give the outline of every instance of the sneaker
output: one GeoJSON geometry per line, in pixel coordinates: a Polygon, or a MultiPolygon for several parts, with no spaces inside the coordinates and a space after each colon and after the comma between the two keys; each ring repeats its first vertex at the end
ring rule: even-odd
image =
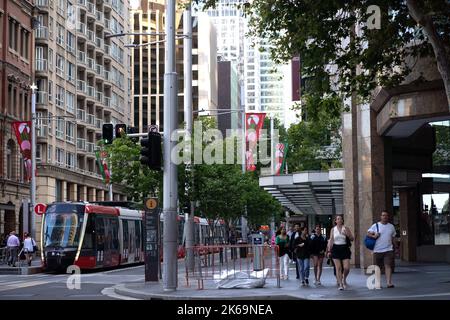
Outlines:
{"type": "Polygon", "coordinates": [[[316,281],[316,285],[319,286],[321,286],[321,282],[320,281],[316,281]]]}
{"type": "Polygon", "coordinates": [[[309,285],[309,281],[310,280],[306,279],[305,280],[306,285],[309,285]]]}
{"type": "Polygon", "coordinates": [[[302,281],[302,286],[305,286],[306,285],[305,282],[306,281],[302,281]]]}
{"type": "Polygon", "coordinates": [[[338,290],[343,291],[344,290],[343,286],[339,286],[338,290]]]}

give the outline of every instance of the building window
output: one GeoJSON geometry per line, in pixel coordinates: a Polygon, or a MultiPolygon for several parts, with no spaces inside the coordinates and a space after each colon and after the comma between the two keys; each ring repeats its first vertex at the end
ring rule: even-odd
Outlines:
{"type": "Polygon", "coordinates": [[[56,99],[56,105],[61,108],[64,108],[64,103],[65,89],[57,85],[56,86],[56,96],[55,101],[56,99]]]}
{"type": "Polygon", "coordinates": [[[58,0],[57,5],[57,13],[63,17],[66,18],[65,16],[65,12],[66,2],[65,0],[58,0]]]}
{"type": "Polygon", "coordinates": [[[75,112],[75,96],[74,94],[67,91],[66,92],[66,99],[67,111],[73,113],[75,112]]]}
{"type": "Polygon", "coordinates": [[[64,27],[59,24],[57,24],[57,44],[63,47],[64,47],[64,34],[65,32],[64,27]]]}
{"type": "Polygon", "coordinates": [[[17,30],[18,26],[16,21],[15,20],[10,18],[9,21],[9,48],[17,51],[17,30]]]}
{"type": "Polygon", "coordinates": [[[7,145],[6,160],[7,169],[6,172],[6,178],[11,180],[15,178],[15,144],[13,140],[9,140],[7,145]]]}
{"type": "Polygon", "coordinates": [[[68,61],[67,62],[67,80],[71,82],[75,85],[75,65],[72,63],[68,61]]]}
{"type": "Polygon", "coordinates": [[[49,135],[53,135],[53,114],[50,112],[48,112],[48,133],[49,135]]]}
{"type": "Polygon", "coordinates": [[[36,147],[36,161],[37,163],[41,163],[42,159],[42,144],[37,144],[36,147]]]}
{"type": "Polygon", "coordinates": [[[54,81],[50,80],[48,82],[48,99],[49,101],[53,101],[53,82],[54,81]]]}
{"type": "Polygon", "coordinates": [[[74,124],[70,122],[67,122],[66,125],[66,141],[72,143],[74,143],[74,124]]]}
{"type": "Polygon", "coordinates": [[[65,61],[64,57],[63,57],[58,54],[56,54],[56,71],[57,75],[58,75],[64,78],[65,77],[64,73],[64,69],[65,61]]]}
{"type": "MultiPolygon", "coordinates": [[[[58,118],[56,122],[56,137],[62,139],[64,138],[64,118],[58,118]]],[[[57,158],[57,163],[58,161],[58,156],[57,158]]],[[[57,152],[58,154],[58,149],[57,152]]]]}
{"type": "Polygon", "coordinates": [[[47,163],[52,163],[52,146],[50,145],[48,145],[47,152],[47,163]]]}
{"type": "Polygon", "coordinates": [[[56,148],[56,163],[59,165],[63,165],[64,163],[64,150],[60,148],[56,148]]]}
{"type": "Polygon", "coordinates": [[[75,158],[73,153],[69,152],[67,152],[66,155],[66,167],[72,168],[73,169],[75,165],[75,158]]]}
{"type": "Polygon", "coordinates": [[[76,54],[75,50],[76,44],[76,40],[74,34],[70,33],[72,32],[67,31],[67,50],[74,55],[76,54]]]}
{"type": "Polygon", "coordinates": [[[48,67],[50,71],[53,71],[53,50],[49,48],[48,51],[48,67]]]}

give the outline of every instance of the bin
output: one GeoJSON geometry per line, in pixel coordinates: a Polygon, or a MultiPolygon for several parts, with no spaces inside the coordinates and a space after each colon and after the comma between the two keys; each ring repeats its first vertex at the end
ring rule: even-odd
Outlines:
{"type": "Polygon", "coordinates": [[[263,269],[263,265],[264,241],[264,236],[259,234],[254,234],[252,235],[253,255],[254,255],[253,260],[253,267],[254,271],[259,271],[263,269]]]}

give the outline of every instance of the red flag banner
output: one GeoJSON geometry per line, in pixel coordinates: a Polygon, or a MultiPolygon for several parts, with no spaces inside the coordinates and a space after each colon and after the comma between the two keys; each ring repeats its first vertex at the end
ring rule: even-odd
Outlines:
{"type": "Polygon", "coordinates": [[[23,157],[26,175],[26,181],[30,181],[32,177],[32,168],[31,151],[32,153],[31,146],[32,141],[31,130],[31,121],[24,121],[20,122],[19,121],[15,122],[12,122],[13,131],[14,131],[23,157]]]}
{"type": "Polygon", "coordinates": [[[96,151],[96,156],[99,167],[105,184],[109,184],[111,175],[107,164],[108,153],[104,150],[99,150],[101,151],[96,151]]]}
{"type": "Polygon", "coordinates": [[[246,142],[247,146],[246,153],[246,165],[247,171],[255,171],[256,167],[253,155],[256,150],[256,146],[259,139],[261,135],[261,130],[263,126],[266,113],[246,113],[246,142]]]}
{"type": "Polygon", "coordinates": [[[283,173],[285,165],[286,157],[288,149],[288,144],[286,143],[279,143],[276,145],[275,152],[275,175],[280,175],[278,174],[283,173]]]}

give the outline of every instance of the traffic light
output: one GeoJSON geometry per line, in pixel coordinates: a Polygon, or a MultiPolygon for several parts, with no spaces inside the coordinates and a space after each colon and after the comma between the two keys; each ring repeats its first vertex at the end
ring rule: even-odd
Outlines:
{"type": "Polygon", "coordinates": [[[146,165],[152,170],[161,171],[161,135],[157,132],[148,132],[147,138],[142,138],[140,143],[142,148],[141,149],[141,155],[140,160],[141,164],[146,165]]]}
{"type": "MultiPolygon", "coordinates": [[[[139,128],[135,127],[127,127],[127,134],[132,134],[139,133],[139,128]]],[[[131,140],[132,141],[136,143],[139,142],[139,137],[132,137],[131,140]]]]}
{"type": "Polygon", "coordinates": [[[126,124],[116,124],[115,127],[115,137],[118,138],[124,137],[126,133],[126,128],[127,130],[126,124]]]}
{"type": "Polygon", "coordinates": [[[107,124],[103,124],[102,131],[102,137],[104,141],[105,144],[111,144],[113,140],[113,124],[109,123],[107,124]]]}

